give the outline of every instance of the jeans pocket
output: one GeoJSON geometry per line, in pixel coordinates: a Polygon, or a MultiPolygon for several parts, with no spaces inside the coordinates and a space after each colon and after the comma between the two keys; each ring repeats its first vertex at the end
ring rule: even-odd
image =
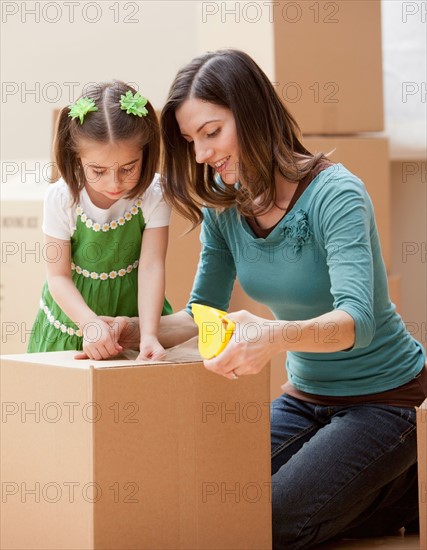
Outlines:
{"type": "Polygon", "coordinates": [[[400,409],[400,414],[402,418],[404,418],[408,425],[406,429],[401,433],[400,438],[402,442],[411,434],[416,431],[416,412],[415,408],[410,407],[406,408],[405,406],[400,409]]]}

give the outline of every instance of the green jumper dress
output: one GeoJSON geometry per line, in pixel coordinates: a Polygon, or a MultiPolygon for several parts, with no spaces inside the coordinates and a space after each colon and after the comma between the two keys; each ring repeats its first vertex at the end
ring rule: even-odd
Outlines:
{"type": "MultiPolygon", "coordinates": [[[[124,216],[109,223],[101,224],[88,218],[79,205],[77,209],[76,229],[71,237],[71,268],[73,282],[90,308],[99,316],[138,316],[138,266],[145,222],[142,211],[142,201],[139,197],[124,216]]],[[[46,282],[43,287],[39,310],[30,337],[28,352],[39,352],[69,350],[81,350],[83,344],[82,331],[61,309],[51,296],[46,282]]],[[[162,315],[172,314],[172,308],[165,297],[162,315]]]]}

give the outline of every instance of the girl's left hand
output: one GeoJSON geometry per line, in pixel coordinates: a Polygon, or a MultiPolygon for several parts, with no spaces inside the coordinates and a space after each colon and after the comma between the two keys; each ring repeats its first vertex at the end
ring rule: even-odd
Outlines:
{"type": "Polygon", "coordinates": [[[140,342],[140,352],[136,360],[161,360],[165,355],[165,349],[161,345],[155,335],[142,335],[140,342]]]}
{"type": "Polygon", "coordinates": [[[233,313],[227,314],[227,318],[233,321],[236,325],[233,335],[224,350],[220,355],[212,359],[206,360],[204,362],[205,367],[209,370],[230,379],[235,379],[242,375],[253,374],[258,374],[271,359],[273,357],[281,351],[278,341],[275,341],[272,331],[273,325],[266,319],[254,315],[245,310],[243,310],[233,313]]]}

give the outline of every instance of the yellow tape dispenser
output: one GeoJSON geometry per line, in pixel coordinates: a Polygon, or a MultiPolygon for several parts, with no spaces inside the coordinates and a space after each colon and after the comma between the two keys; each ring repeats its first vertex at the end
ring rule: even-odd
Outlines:
{"type": "Polygon", "coordinates": [[[235,329],[235,323],[226,317],[226,312],[204,305],[193,303],[191,307],[194,319],[199,328],[198,347],[200,353],[203,358],[208,359],[218,356],[223,351],[230,339],[235,329]]]}

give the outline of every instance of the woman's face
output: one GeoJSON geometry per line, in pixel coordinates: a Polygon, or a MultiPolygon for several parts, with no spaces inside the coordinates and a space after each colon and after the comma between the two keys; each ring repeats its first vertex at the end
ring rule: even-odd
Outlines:
{"type": "Polygon", "coordinates": [[[239,179],[238,167],[239,157],[238,143],[234,116],[230,110],[224,107],[198,99],[188,99],[178,108],[175,114],[182,135],[188,142],[193,144],[196,162],[202,164],[207,163],[220,175],[224,183],[234,185],[239,179]]]}

